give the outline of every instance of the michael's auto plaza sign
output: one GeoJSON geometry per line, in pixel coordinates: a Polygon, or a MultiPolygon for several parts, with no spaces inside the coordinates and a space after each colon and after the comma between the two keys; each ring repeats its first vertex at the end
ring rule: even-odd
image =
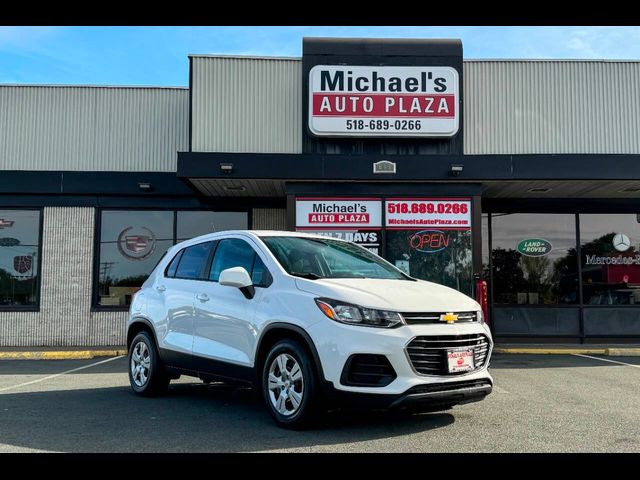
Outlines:
{"type": "Polygon", "coordinates": [[[423,137],[450,137],[457,133],[459,125],[459,75],[453,67],[333,66],[317,65],[310,70],[309,85],[309,131],[318,136],[423,137]]]}

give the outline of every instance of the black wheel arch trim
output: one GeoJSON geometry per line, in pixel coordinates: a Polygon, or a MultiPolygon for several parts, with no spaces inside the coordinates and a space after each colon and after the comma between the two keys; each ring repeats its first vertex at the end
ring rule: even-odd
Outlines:
{"type": "Polygon", "coordinates": [[[136,317],[127,327],[127,348],[129,348],[129,333],[133,326],[141,323],[146,325],[150,330],[158,352],[160,351],[160,347],[158,343],[156,335],[155,330],[152,323],[147,319],[143,317],[136,317]]]}
{"type": "Polygon", "coordinates": [[[323,370],[321,361],[314,342],[308,333],[301,327],[297,325],[285,322],[274,322],[266,326],[261,333],[257,345],[256,352],[256,356],[254,364],[254,368],[258,377],[261,374],[258,370],[258,354],[261,350],[263,341],[267,333],[272,330],[277,329],[289,330],[298,334],[303,337],[309,349],[314,361],[319,380],[320,385],[323,385],[326,381],[323,370]]]}

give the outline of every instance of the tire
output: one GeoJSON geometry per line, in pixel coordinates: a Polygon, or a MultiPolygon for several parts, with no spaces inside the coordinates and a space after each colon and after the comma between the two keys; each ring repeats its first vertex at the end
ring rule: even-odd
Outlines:
{"type": "Polygon", "coordinates": [[[140,396],[155,396],[163,393],[167,390],[170,380],[165,371],[161,362],[154,340],[148,332],[142,331],[135,336],[129,347],[128,360],[128,369],[130,384],[133,391],[140,396]],[[138,360],[141,357],[143,361],[138,360]]]}
{"type": "Polygon", "coordinates": [[[268,410],[277,425],[284,428],[298,430],[311,427],[318,417],[320,402],[318,396],[317,378],[315,366],[313,360],[306,350],[298,341],[286,339],[278,342],[272,347],[267,356],[262,369],[262,395],[268,410]],[[281,367],[284,363],[286,372],[283,374],[281,367]]]}

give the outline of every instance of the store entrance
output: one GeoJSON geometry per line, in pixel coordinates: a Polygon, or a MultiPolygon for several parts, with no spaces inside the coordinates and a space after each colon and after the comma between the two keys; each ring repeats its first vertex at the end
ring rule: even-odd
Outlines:
{"type": "Polygon", "coordinates": [[[348,196],[324,197],[295,196],[295,229],[355,242],[381,256],[411,276],[448,286],[473,297],[473,247],[471,197],[398,197],[382,195],[362,197],[348,196]]]}

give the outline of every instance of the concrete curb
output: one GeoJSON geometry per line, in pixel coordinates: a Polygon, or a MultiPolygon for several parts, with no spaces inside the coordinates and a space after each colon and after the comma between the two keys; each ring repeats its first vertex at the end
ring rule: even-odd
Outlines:
{"type": "Polygon", "coordinates": [[[530,354],[547,355],[551,354],[556,355],[577,355],[575,354],[590,355],[619,356],[640,356],[640,348],[554,348],[502,348],[498,347],[494,349],[494,353],[513,354],[530,354]]]}
{"type": "Polygon", "coordinates": [[[126,349],[114,349],[110,350],[86,350],[64,351],[20,351],[0,352],[0,360],[71,360],[90,359],[98,357],[114,357],[128,354],[126,349]]]}

